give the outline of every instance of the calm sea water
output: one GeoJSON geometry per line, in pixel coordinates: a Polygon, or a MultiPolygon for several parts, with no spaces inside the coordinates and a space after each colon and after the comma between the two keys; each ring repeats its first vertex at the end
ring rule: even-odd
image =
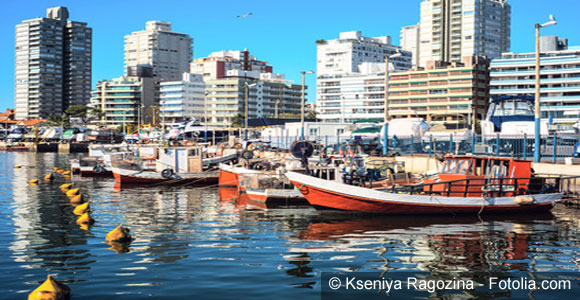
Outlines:
{"type": "MultiPolygon", "coordinates": [[[[321,272],[387,272],[398,271],[444,273],[455,271],[492,271],[498,273],[514,271],[553,271],[580,272],[580,211],[558,206],[552,214],[514,217],[507,216],[481,219],[460,217],[379,217],[350,215],[336,212],[321,213],[307,207],[289,208],[262,208],[236,198],[231,190],[212,188],[180,188],[154,187],[118,188],[112,179],[72,178],[92,204],[92,216],[97,222],[87,231],[78,226],[67,197],[57,187],[67,181],[59,175],[53,184],[29,185],[27,180],[40,177],[56,167],[67,168],[68,155],[0,152],[0,299],[22,299],[51,273],[69,286],[75,299],[140,299],[148,297],[160,299],[184,299],[194,295],[199,299],[272,299],[279,298],[320,299],[321,272]],[[121,223],[129,227],[135,239],[126,253],[118,253],[103,241],[107,233],[121,223]],[[24,165],[14,170],[13,165],[24,165]]],[[[415,298],[428,298],[430,293],[418,292],[407,296],[415,298]]],[[[569,295],[561,292],[556,298],[569,295]]],[[[496,297],[490,294],[483,298],[496,297]]]]}

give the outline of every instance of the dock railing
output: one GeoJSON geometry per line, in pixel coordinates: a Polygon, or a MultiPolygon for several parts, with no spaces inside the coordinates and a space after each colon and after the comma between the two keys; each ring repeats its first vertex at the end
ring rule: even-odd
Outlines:
{"type": "Polygon", "coordinates": [[[550,176],[520,177],[500,177],[478,178],[470,178],[447,181],[424,183],[409,185],[394,186],[382,190],[394,193],[404,193],[420,195],[437,195],[449,197],[472,197],[476,196],[493,197],[513,197],[523,195],[527,195],[553,193],[562,193],[564,198],[580,198],[580,190],[577,185],[580,180],[580,176],[550,176]]]}
{"type": "MultiPolygon", "coordinates": [[[[471,135],[445,134],[418,136],[391,136],[387,142],[389,152],[404,155],[418,155],[433,156],[438,153],[451,153],[457,155],[473,154],[478,155],[488,155],[526,159],[532,159],[534,154],[534,136],[525,134],[513,135],[483,135],[479,134],[471,135]]],[[[541,136],[541,147],[540,152],[542,161],[551,162],[563,161],[567,158],[579,158],[580,135],[574,134],[552,134],[541,136]]],[[[374,153],[381,154],[382,141],[377,137],[352,138],[348,139],[340,136],[312,136],[305,136],[306,140],[312,141],[326,148],[338,152],[348,153],[348,148],[355,146],[370,154],[374,153]]],[[[300,136],[270,136],[266,135],[261,138],[271,142],[272,147],[288,149],[292,142],[299,140],[300,136]]]]}

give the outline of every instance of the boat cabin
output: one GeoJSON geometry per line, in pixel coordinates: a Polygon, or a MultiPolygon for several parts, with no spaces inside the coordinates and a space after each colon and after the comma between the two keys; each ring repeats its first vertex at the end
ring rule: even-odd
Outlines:
{"type": "Polygon", "coordinates": [[[451,193],[450,196],[459,196],[476,197],[481,195],[484,189],[492,187],[497,188],[502,192],[510,192],[523,191],[527,190],[532,175],[531,161],[518,159],[500,157],[452,156],[447,156],[439,172],[438,179],[430,180],[425,180],[425,191],[430,190],[432,191],[443,192],[457,191],[461,193],[451,193]],[[432,183],[448,182],[454,182],[451,184],[441,184],[429,185],[432,183]]]}

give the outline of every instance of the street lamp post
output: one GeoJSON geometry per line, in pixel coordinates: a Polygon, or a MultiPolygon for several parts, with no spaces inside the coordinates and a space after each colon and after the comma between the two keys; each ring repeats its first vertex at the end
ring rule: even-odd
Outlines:
{"type": "Polygon", "coordinates": [[[313,74],[315,73],[312,70],[308,71],[303,71],[301,72],[302,76],[302,85],[301,104],[301,129],[300,134],[301,140],[304,140],[304,128],[305,108],[305,75],[308,74],[313,74]]]}
{"type": "Polygon", "coordinates": [[[162,134],[165,135],[166,124],[165,113],[166,106],[164,105],[166,104],[165,100],[161,100],[160,103],[160,107],[162,115],[162,134]]]}
{"type": "Polygon", "coordinates": [[[387,156],[387,146],[388,132],[389,110],[389,59],[401,56],[401,54],[398,50],[396,53],[390,56],[385,56],[385,71],[384,86],[385,84],[384,91],[384,120],[383,141],[383,156],[387,156]]]}
{"type": "Polygon", "coordinates": [[[249,139],[248,138],[248,113],[249,99],[248,101],[249,95],[249,88],[257,85],[256,83],[248,84],[248,82],[246,82],[244,83],[245,87],[245,107],[244,105],[245,111],[245,135],[245,140],[249,139]]]}
{"type": "Polygon", "coordinates": [[[540,53],[540,28],[556,25],[557,23],[554,17],[551,15],[549,15],[550,21],[543,24],[535,23],[535,41],[536,45],[535,62],[535,124],[535,136],[534,143],[535,141],[534,156],[534,162],[540,162],[540,140],[541,136],[540,123],[541,116],[540,105],[540,53]]]}
{"type": "Polygon", "coordinates": [[[137,136],[140,141],[140,134],[141,124],[142,118],[141,117],[142,109],[143,106],[140,102],[138,106],[138,112],[137,110],[138,116],[138,123],[137,136]]]}
{"type": "Polygon", "coordinates": [[[207,97],[209,94],[208,90],[207,92],[206,90],[204,93],[204,121],[205,125],[204,136],[204,142],[207,142],[208,121],[207,110],[207,97]]]}

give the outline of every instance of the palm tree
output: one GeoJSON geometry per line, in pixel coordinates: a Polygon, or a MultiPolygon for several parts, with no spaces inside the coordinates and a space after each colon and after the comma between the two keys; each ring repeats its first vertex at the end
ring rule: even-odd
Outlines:
{"type": "Polygon", "coordinates": [[[244,115],[240,114],[236,114],[233,118],[232,120],[231,127],[236,128],[240,128],[244,127],[244,123],[245,119],[244,115]]]}

